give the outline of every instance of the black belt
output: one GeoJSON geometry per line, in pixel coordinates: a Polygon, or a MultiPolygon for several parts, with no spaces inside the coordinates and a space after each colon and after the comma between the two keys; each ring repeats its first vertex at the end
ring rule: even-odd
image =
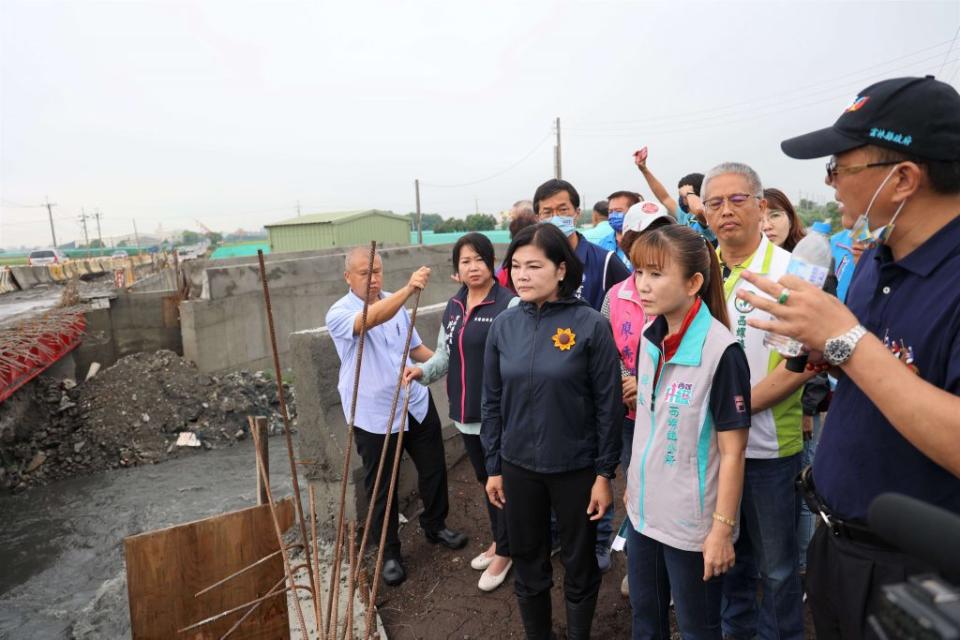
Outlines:
{"type": "Polygon", "coordinates": [[[828,506],[816,492],[812,474],[812,467],[807,466],[797,477],[796,484],[798,490],[812,512],[819,515],[834,537],[842,537],[858,543],[869,545],[884,550],[899,551],[871,530],[865,523],[841,519],[832,514],[828,506]]]}

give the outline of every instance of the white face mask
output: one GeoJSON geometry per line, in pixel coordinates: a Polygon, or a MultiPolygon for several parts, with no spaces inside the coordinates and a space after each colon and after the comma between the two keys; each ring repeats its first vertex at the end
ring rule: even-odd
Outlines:
{"type": "Polygon", "coordinates": [[[871,232],[869,222],[869,215],[875,202],[881,191],[898,168],[894,166],[878,187],[872,197],[864,213],[859,216],[850,231],[852,241],[875,242],[879,244],[884,244],[894,229],[896,220],[907,201],[906,199],[899,205],[889,223],[875,234],[871,232]]]}

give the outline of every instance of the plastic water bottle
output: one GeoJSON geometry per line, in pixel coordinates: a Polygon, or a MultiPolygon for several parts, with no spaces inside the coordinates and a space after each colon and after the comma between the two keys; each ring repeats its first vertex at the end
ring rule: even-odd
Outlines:
{"type": "MultiPolygon", "coordinates": [[[[828,276],[832,261],[832,253],[829,237],[831,230],[830,222],[820,221],[813,224],[807,235],[795,247],[787,269],[788,274],[795,275],[816,286],[822,288],[828,276]]],[[[767,331],[763,341],[764,346],[775,349],[782,355],[788,358],[798,356],[802,350],[802,343],[792,338],[767,331]]]]}

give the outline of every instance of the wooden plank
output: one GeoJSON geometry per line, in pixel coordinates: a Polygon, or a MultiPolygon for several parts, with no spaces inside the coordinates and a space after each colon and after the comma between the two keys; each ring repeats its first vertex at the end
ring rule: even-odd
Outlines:
{"type": "MultiPolygon", "coordinates": [[[[124,541],[132,638],[136,640],[171,639],[203,640],[219,638],[242,615],[242,611],[195,630],[179,635],[178,630],[196,622],[264,595],[284,575],[281,557],[277,556],[216,589],[197,598],[193,594],[279,549],[268,505],[260,505],[190,523],[128,537],[124,541]]],[[[289,621],[286,596],[277,596],[262,604],[233,634],[230,638],[266,640],[289,638],[289,621]]],[[[294,523],[292,499],[288,498],[276,504],[282,528],[287,529],[294,523]]]]}

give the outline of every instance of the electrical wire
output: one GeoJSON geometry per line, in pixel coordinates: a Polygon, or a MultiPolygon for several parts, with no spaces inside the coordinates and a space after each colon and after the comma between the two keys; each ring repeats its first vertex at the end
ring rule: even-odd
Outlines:
{"type": "Polygon", "coordinates": [[[955,44],[958,36],[960,36],[960,26],[959,24],[956,31],[948,49],[945,55],[942,63],[937,73],[938,76],[942,72],[944,67],[947,63],[947,59],[952,51],[955,44]]]}
{"type": "Polygon", "coordinates": [[[506,168],[493,174],[481,179],[457,184],[440,184],[420,182],[420,186],[425,186],[433,188],[457,188],[475,185],[494,179],[514,169],[532,156],[543,144],[548,139],[553,135],[553,131],[549,132],[541,139],[537,143],[530,151],[517,161],[506,168]]]}
{"type": "MultiPolygon", "coordinates": [[[[647,135],[677,133],[682,133],[742,123],[756,119],[790,112],[849,97],[849,92],[844,92],[825,97],[817,100],[798,103],[793,103],[788,106],[782,107],[777,104],[767,105],[761,108],[767,110],[746,110],[740,113],[734,113],[704,118],[695,119],[688,122],[671,122],[663,123],[662,127],[632,127],[619,130],[599,131],[591,131],[564,129],[564,134],[573,137],[593,137],[597,138],[610,137],[620,137],[640,134],[647,135]]],[[[959,57],[949,61],[950,63],[960,61],[959,57]]]]}
{"type": "Polygon", "coordinates": [[[788,91],[716,107],[712,107],[675,114],[660,116],[653,116],[641,119],[627,120],[578,125],[574,121],[570,126],[564,127],[564,132],[573,131],[585,132],[607,128],[620,128],[633,126],[648,126],[656,124],[677,124],[681,122],[696,122],[724,115],[721,112],[749,105],[759,109],[765,108],[778,104],[788,103],[795,99],[791,96],[801,93],[805,96],[820,94],[848,87],[850,82],[844,78],[857,77],[862,80],[883,77],[893,72],[912,68],[941,58],[940,53],[891,68],[888,65],[914,56],[932,49],[937,49],[951,42],[948,40],[914,52],[834,77],[830,80],[799,86],[788,91]],[[864,74],[873,69],[882,69],[868,74],[864,74]]]}

